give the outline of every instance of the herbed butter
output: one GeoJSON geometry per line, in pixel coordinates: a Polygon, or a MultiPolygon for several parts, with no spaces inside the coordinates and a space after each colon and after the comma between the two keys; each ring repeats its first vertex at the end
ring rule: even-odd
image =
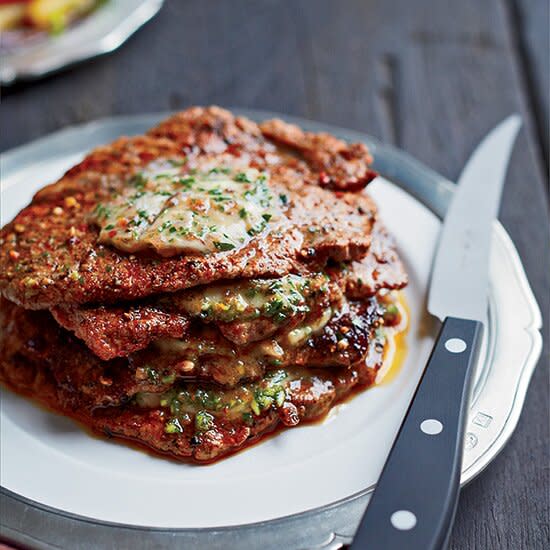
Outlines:
{"type": "Polygon", "coordinates": [[[182,174],[181,167],[166,163],[155,163],[133,177],[122,193],[113,196],[111,201],[99,204],[94,211],[93,219],[100,227],[99,241],[130,253],[151,249],[163,256],[170,256],[182,253],[197,253],[206,254],[232,250],[244,246],[257,235],[264,235],[285,219],[280,198],[273,193],[268,184],[268,175],[255,169],[237,171],[226,168],[215,168],[205,172],[192,171],[182,174]]]}

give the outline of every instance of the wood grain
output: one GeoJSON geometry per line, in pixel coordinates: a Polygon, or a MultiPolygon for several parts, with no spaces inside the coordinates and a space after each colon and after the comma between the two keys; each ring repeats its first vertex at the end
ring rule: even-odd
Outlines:
{"type": "MultiPolygon", "coordinates": [[[[547,59],[541,51],[547,38],[538,0],[461,0],[405,0],[365,1],[297,0],[292,2],[240,0],[229,2],[168,0],[158,17],[115,53],[30,85],[25,84],[3,91],[0,148],[4,150],[70,124],[116,114],[149,112],[183,108],[191,104],[217,104],[265,109],[297,115],[364,131],[399,146],[450,178],[456,178],[471,151],[488,130],[510,113],[519,112],[526,121],[512,159],[500,217],[518,249],[549,327],[548,197],[545,188],[548,155],[540,120],[548,126],[547,59]]],[[[548,337],[542,359],[533,379],[518,428],[503,452],[480,477],[463,490],[450,549],[547,549],[549,535],[548,470],[548,337]]]]}
{"type": "Polygon", "coordinates": [[[519,64],[525,86],[525,92],[533,108],[538,135],[541,145],[541,154],[546,165],[546,174],[548,174],[548,156],[550,128],[549,123],[550,88],[550,36],[549,32],[550,12],[550,3],[543,0],[506,0],[509,2],[504,6],[508,9],[510,21],[510,31],[517,43],[516,47],[519,64]]]}

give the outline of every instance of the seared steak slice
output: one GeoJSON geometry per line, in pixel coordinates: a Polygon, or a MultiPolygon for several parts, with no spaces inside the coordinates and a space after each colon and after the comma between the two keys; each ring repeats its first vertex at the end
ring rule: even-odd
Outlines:
{"type": "Polygon", "coordinates": [[[336,402],[343,399],[358,387],[369,387],[374,381],[380,362],[373,369],[363,364],[337,372],[305,370],[278,371],[272,374],[276,381],[265,379],[258,383],[223,392],[214,390],[208,395],[208,389],[198,388],[191,385],[182,387],[180,392],[161,401],[160,405],[126,407],[122,412],[114,410],[100,410],[90,419],[94,428],[110,435],[123,437],[179,459],[191,458],[199,462],[208,462],[226,455],[254,442],[262,435],[270,432],[279,426],[289,428],[305,421],[317,419],[325,415],[336,402]]]}
{"type": "Polygon", "coordinates": [[[329,269],[327,270],[332,280],[338,283],[350,299],[359,299],[373,295],[382,289],[395,290],[405,287],[408,282],[407,274],[396,250],[394,240],[382,223],[377,222],[373,229],[371,246],[367,255],[361,260],[352,262],[347,266],[329,269]]]}
{"type": "Polygon", "coordinates": [[[50,311],[59,324],[75,333],[77,337],[81,338],[95,355],[104,360],[127,356],[137,351],[145,348],[154,340],[167,337],[180,338],[185,336],[190,323],[189,317],[185,314],[168,310],[164,310],[153,305],[143,305],[133,306],[129,304],[120,306],[99,306],[86,308],[75,306],[57,306],[50,311]]]}
{"type": "Polygon", "coordinates": [[[67,393],[67,399],[75,398],[74,407],[86,406],[91,407],[114,405],[126,402],[138,392],[165,392],[179,380],[201,379],[232,387],[244,380],[259,379],[267,370],[295,365],[323,367],[349,367],[370,355],[375,332],[385,311],[374,298],[366,302],[353,303],[349,309],[329,320],[317,320],[272,339],[238,348],[229,342],[213,327],[194,327],[183,340],[164,340],[125,359],[119,358],[108,361],[101,361],[77,339],[57,324],[48,312],[26,310],[2,298],[0,309],[0,356],[8,363],[19,358],[27,362],[46,364],[58,387],[67,393]]]}
{"type": "Polygon", "coordinates": [[[244,380],[260,378],[267,369],[286,368],[294,365],[325,368],[348,367],[364,359],[368,352],[369,344],[385,310],[374,299],[353,303],[342,312],[335,312],[332,318],[330,310],[326,310],[318,317],[311,319],[291,330],[286,329],[265,340],[244,346],[236,346],[228,341],[215,329],[200,327],[182,339],[168,339],[158,341],[149,348],[130,357],[130,364],[138,370],[146,368],[158,373],[158,379],[171,376],[212,380],[221,385],[232,387],[244,380]]]}
{"type": "Polygon", "coordinates": [[[342,141],[329,134],[323,133],[317,134],[309,132],[305,132],[297,126],[286,123],[277,119],[266,121],[260,124],[260,129],[265,136],[277,143],[282,144],[297,152],[314,172],[306,174],[306,179],[312,183],[316,183],[324,187],[341,191],[348,190],[357,191],[363,189],[377,174],[370,167],[372,159],[366,146],[361,143],[349,144],[342,141]]]}
{"type": "Polygon", "coordinates": [[[340,287],[329,283],[325,274],[313,274],[305,276],[289,275],[276,279],[256,279],[196,287],[168,295],[162,295],[142,302],[105,306],[85,306],[63,305],[52,308],[52,314],[61,325],[75,333],[100,358],[106,360],[119,356],[127,356],[161,338],[182,338],[186,333],[190,319],[199,319],[206,323],[214,323],[225,337],[236,344],[243,345],[267,338],[282,329],[289,330],[305,320],[307,315],[323,311],[330,306],[336,307],[342,298],[340,287]]]}
{"type": "Polygon", "coordinates": [[[205,107],[192,107],[171,116],[146,133],[156,138],[165,138],[175,143],[187,154],[195,154],[200,153],[207,154],[240,153],[234,156],[251,155],[259,162],[268,155],[274,155],[272,162],[277,159],[277,149],[272,143],[264,139],[257,124],[243,117],[236,117],[226,110],[215,106],[205,107]]]}
{"type": "MultiPolygon", "coordinates": [[[[93,354],[73,335],[59,326],[47,311],[34,311],[26,310],[0,297],[0,357],[4,367],[2,378],[8,382],[19,379],[15,365],[26,364],[44,366],[56,387],[64,408],[94,407],[116,404],[127,400],[135,385],[126,360],[119,359],[107,362],[102,361],[93,354]]],[[[155,385],[150,384],[149,388],[154,391],[155,385]]]]}
{"type": "Polygon", "coordinates": [[[332,281],[323,292],[319,292],[319,275],[289,276],[280,279],[237,282],[189,289],[164,297],[154,297],[143,303],[132,303],[109,306],[90,306],[60,305],[51,310],[58,322],[81,338],[96,355],[103,359],[125,356],[144,348],[155,340],[168,337],[182,338],[186,332],[189,317],[199,318],[206,322],[213,322],[227,339],[239,345],[244,345],[270,337],[282,328],[292,328],[304,320],[305,314],[315,303],[317,308],[325,308],[341,300],[343,291],[349,298],[360,299],[374,295],[381,289],[393,290],[404,287],[407,282],[407,276],[396,252],[393,240],[379,221],[373,228],[373,242],[366,257],[360,261],[327,269],[332,281]],[[265,313],[257,300],[259,291],[242,312],[236,316],[232,303],[242,306],[247,285],[267,286],[286,280],[311,280],[311,276],[317,279],[310,286],[306,298],[295,303],[293,314],[287,309],[282,320],[274,316],[282,313],[277,305],[282,302],[283,293],[271,293],[264,305],[265,313]],[[214,305],[219,306],[220,311],[218,315],[211,314],[214,305]],[[217,296],[215,301],[207,297],[217,296]]]}
{"type": "MultiPolygon", "coordinates": [[[[376,208],[365,194],[333,192],[307,183],[316,173],[317,165],[298,162],[259,135],[253,122],[234,119],[216,109],[204,110],[190,111],[188,118],[198,117],[194,126],[199,147],[194,147],[184,156],[175,141],[159,137],[121,138],[109,146],[98,148],[56,183],[40,191],[29,206],[0,231],[0,290],[4,296],[28,308],[45,308],[64,303],[109,302],[141,298],[155,293],[170,292],[218,280],[236,278],[272,277],[322,267],[328,260],[349,261],[362,258],[368,250],[376,208]],[[118,236],[122,229],[136,230],[137,240],[141,239],[143,227],[153,227],[157,217],[162,215],[166,206],[156,202],[153,209],[130,220],[122,217],[120,226],[111,223],[106,213],[121,194],[129,200],[142,200],[139,193],[171,193],[152,186],[156,176],[147,176],[152,167],[168,163],[179,168],[178,177],[183,183],[195,173],[220,162],[208,170],[242,169],[243,157],[249,166],[265,175],[280,214],[246,238],[243,246],[229,248],[225,242],[215,242],[218,252],[162,257],[180,251],[165,242],[160,248],[157,241],[149,239],[139,245],[140,255],[129,255],[112,246],[124,246],[118,236]],[[228,118],[243,127],[229,139],[226,135],[228,118]],[[221,140],[227,145],[222,153],[212,153],[209,144],[221,140]],[[201,120],[205,112],[209,119],[206,135],[201,120]],[[143,253],[152,248],[162,256],[143,253]]],[[[191,195],[183,193],[184,200],[192,200],[191,195]]],[[[211,205],[215,203],[214,195],[208,199],[211,205]]]]}
{"type": "MultiPolygon", "coordinates": [[[[263,380],[224,390],[208,384],[181,383],[161,394],[148,392],[149,388],[145,384],[133,400],[119,401],[120,406],[105,406],[97,408],[88,398],[93,385],[94,369],[91,365],[87,372],[90,378],[87,384],[60,381],[52,362],[36,355],[20,352],[9,355],[2,354],[0,361],[0,379],[14,390],[27,395],[55,410],[79,420],[88,427],[104,434],[126,438],[178,459],[191,458],[200,462],[213,460],[252,443],[261,435],[269,432],[278,426],[292,427],[304,421],[321,417],[337,402],[359,386],[366,387],[373,383],[383,355],[378,347],[372,345],[368,362],[359,363],[348,369],[318,370],[295,368],[270,372],[263,380]]],[[[33,312],[32,316],[46,316],[41,312],[33,312]]],[[[103,405],[115,404],[104,400],[103,405]]],[[[23,311],[15,306],[14,312],[23,311]]],[[[4,338],[1,345],[7,344],[4,338]]]]}

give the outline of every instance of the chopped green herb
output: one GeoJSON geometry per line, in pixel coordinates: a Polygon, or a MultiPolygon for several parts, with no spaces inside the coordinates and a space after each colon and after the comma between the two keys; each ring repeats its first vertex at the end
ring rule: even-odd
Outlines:
{"type": "Polygon", "coordinates": [[[228,168],[224,168],[214,167],[216,168],[212,168],[209,172],[209,174],[224,174],[226,175],[230,173],[232,171],[228,168]]]}
{"type": "Polygon", "coordinates": [[[395,324],[399,318],[399,311],[398,307],[394,304],[390,303],[390,304],[386,305],[383,315],[384,320],[386,324],[391,325],[395,324]]]}
{"type": "Polygon", "coordinates": [[[241,173],[236,174],[234,178],[235,181],[245,183],[251,183],[251,181],[247,174],[243,172],[239,172],[241,173]]]}
{"type": "Polygon", "coordinates": [[[229,243],[216,241],[215,243],[214,241],[214,245],[218,250],[222,251],[226,251],[234,249],[235,247],[236,246],[231,243],[229,243]]]}
{"type": "Polygon", "coordinates": [[[139,189],[143,188],[147,182],[147,178],[141,173],[137,173],[131,178],[130,183],[132,184],[139,189]]]}
{"type": "Polygon", "coordinates": [[[252,410],[256,416],[260,415],[261,411],[260,407],[258,403],[254,398],[251,402],[250,406],[252,410]]]}
{"type": "Polygon", "coordinates": [[[157,371],[151,367],[147,365],[146,367],[145,365],[145,371],[150,382],[154,384],[157,384],[159,380],[159,375],[157,371]]]}
{"type": "Polygon", "coordinates": [[[179,178],[178,183],[179,185],[183,186],[186,190],[190,190],[192,186],[195,182],[196,181],[194,177],[190,176],[190,177],[179,178]]]}
{"type": "Polygon", "coordinates": [[[104,205],[100,203],[98,203],[94,210],[94,212],[98,218],[106,218],[110,216],[110,210],[104,205]]]}
{"type": "Polygon", "coordinates": [[[195,427],[197,431],[201,432],[209,430],[213,425],[214,420],[214,416],[204,410],[201,410],[196,413],[195,418],[195,427]]]}
{"type": "Polygon", "coordinates": [[[183,429],[178,419],[177,418],[173,418],[166,422],[165,425],[164,429],[165,433],[169,434],[182,433],[183,429]]]}
{"type": "Polygon", "coordinates": [[[186,163],[187,159],[185,156],[183,159],[169,159],[168,162],[174,167],[179,167],[186,163]]]}
{"type": "Polygon", "coordinates": [[[163,376],[160,381],[164,384],[172,384],[175,380],[176,376],[175,373],[171,373],[171,374],[163,376]]]}
{"type": "Polygon", "coordinates": [[[242,414],[242,417],[243,421],[246,425],[250,426],[252,425],[254,421],[252,413],[246,412],[242,414]]]}

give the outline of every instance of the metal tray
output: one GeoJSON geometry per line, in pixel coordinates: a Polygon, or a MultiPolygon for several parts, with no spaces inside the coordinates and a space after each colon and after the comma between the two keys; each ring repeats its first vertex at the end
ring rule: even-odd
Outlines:
{"type": "MultiPolygon", "coordinates": [[[[132,526],[99,521],[56,510],[18,495],[4,488],[0,488],[0,534],[7,539],[32,548],[63,548],[80,549],[148,547],[163,548],[179,547],[208,549],[247,548],[312,548],[335,549],[350,541],[374,487],[368,487],[359,492],[326,506],[290,516],[254,524],[208,529],[166,529],[132,526]]],[[[517,424],[530,378],[541,351],[541,316],[513,243],[498,221],[494,226],[492,263],[497,265],[498,281],[493,278],[491,284],[488,338],[481,372],[474,387],[467,430],[461,481],[463,486],[480,473],[495,457],[504,446],[517,424]]],[[[411,194],[439,217],[443,217],[453,192],[452,183],[404,153],[364,134],[304,120],[263,112],[233,109],[238,112],[257,120],[278,116],[312,131],[325,131],[350,141],[363,141],[369,146],[375,159],[375,167],[383,176],[411,194]]],[[[106,143],[121,135],[140,134],[167,114],[154,114],[108,119],[66,129],[3,154],[1,169],[5,177],[26,165],[106,143]]]]}

